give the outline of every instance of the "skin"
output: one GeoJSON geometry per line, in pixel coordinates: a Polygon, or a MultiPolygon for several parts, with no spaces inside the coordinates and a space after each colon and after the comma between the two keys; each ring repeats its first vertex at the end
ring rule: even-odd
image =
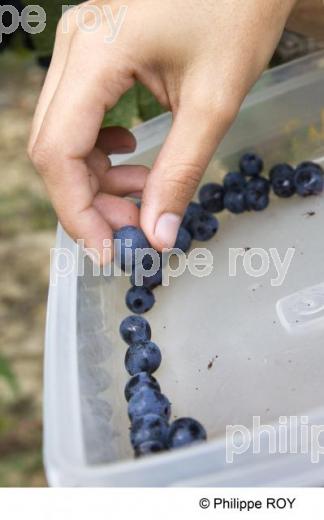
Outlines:
{"type": "MultiPolygon", "coordinates": [[[[109,30],[104,16],[98,31],[84,32],[76,24],[76,8],[68,11],[58,27],[54,55],[34,117],[29,146],[29,154],[36,168],[42,176],[61,223],[71,237],[84,239],[86,247],[98,249],[101,263],[111,260],[111,251],[103,248],[103,240],[112,238],[112,231],[126,224],[141,225],[152,246],[159,250],[173,246],[182,216],[213,154],[235,117],[245,96],[267,66],[294,6],[295,0],[124,0],[109,1],[115,15],[121,5],[128,4],[128,11],[118,37],[112,44],[103,41],[109,30]],[[132,86],[137,79],[150,89],[160,102],[173,112],[173,126],[150,172],[143,166],[112,167],[106,156],[114,152],[128,152],[135,149],[136,144],[131,132],[120,128],[100,129],[104,113],[116,104],[123,93],[132,86]],[[125,196],[134,193],[143,193],[141,212],[125,196]],[[71,30],[65,35],[61,27],[68,21],[71,30]]],[[[105,2],[97,0],[80,5],[92,5],[102,8],[105,2]]]]}

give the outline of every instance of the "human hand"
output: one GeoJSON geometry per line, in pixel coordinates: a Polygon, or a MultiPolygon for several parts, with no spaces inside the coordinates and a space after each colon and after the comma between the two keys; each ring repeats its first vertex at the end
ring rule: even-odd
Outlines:
{"type": "Polygon", "coordinates": [[[29,155],[43,178],[62,225],[72,237],[84,239],[86,247],[98,249],[103,263],[109,261],[111,253],[103,248],[103,239],[112,239],[112,230],[127,224],[141,225],[152,246],[159,250],[173,246],[185,208],[192,197],[213,153],[235,117],[244,98],[270,60],[295,0],[185,0],[115,0],[108,2],[115,15],[125,2],[129,9],[115,42],[106,44],[107,26],[103,15],[99,29],[92,32],[82,31],[76,22],[76,11],[86,5],[104,9],[105,0],[95,0],[69,10],[58,27],[52,63],[36,111],[29,144],[29,155]],[[148,176],[147,168],[130,166],[111,168],[107,154],[120,150],[129,151],[135,148],[134,138],[128,131],[121,129],[100,130],[104,114],[117,103],[121,95],[131,87],[136,79],[142,82],[173,115],[173,126],[148,176]],[[143,200],[140,215],[135,205],[122,196],[143,191],[143,200]],[[66,35],[62,29],[66,21],[71,29],[66,35]]]}

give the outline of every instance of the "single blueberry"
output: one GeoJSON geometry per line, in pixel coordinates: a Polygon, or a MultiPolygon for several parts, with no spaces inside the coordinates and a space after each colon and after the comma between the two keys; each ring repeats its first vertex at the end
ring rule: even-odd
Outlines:
{"type": "Polygon", "coordinates": [[[144,287],[150,290],[152,290],[158,286],[162,284],[162,276],[163,278],[162,268],[158,268],[160,269],[154,274],[147,276],[143,276],[143,279],[141,276],[136,282],[136,270],[134,269],[130,278],[130,281],[133,286],[137,286],[144,287]]]}
{"type": "Polygon", "coordinates": [[[135,456],[138,457],[149,455],[163,451],[165,449],[162,443],[157,441],[147,441],[142,444],[138,445],[135,451],[135,456]]]}
{"type": "Polygon", "coordinates": [[[263,168],[263,162],[262,160],[257,154],[253,153],[245,153],[241,158],[239,163],[240,169],[240,170],[244,175],[249,176],[253,176],[251,177],[257,176],[260,174],[263,168]]]}
{"type": "Polygon", "coordinates": [[[159,368],[162,359],[161,352],[158,346],[154,343],[150,341],[144,341],[146,342],[136,343],[129,347],[126,353],[125,360],[125,365],[126,369],[130,375],[134,375],[143,372],[153,373],[159,368]]]}
{"type": "Polygon", "coordinates": [[[170,416],[171,412],[171,406],[169,400],[161,393],[156,391],[149,388],[144,387],[131,398],[128,404],[128,413],[129,417],[132,422],[138,417],[148,415],[146,414],[152,413],[161,416],[168,420],[170,416]]]}
{"type": "Polygon", "coordinates": [[[114,233],[115,247],[115,259],[118,265],[124,270],[128,269],[130,270],[132,266],[134,266],[137,260],[136,255],[136,250],[150,248],[150,245],[146,237],[141,229],[134,226],[125,226],[120,229],[114,233]]]}
{"type": "Polygon", "coordinates": [[[206,211],[202,211],[202,212],[195,214],[192,218],[189,225],[189,231],[193,239],[200,241],[206,241],[212,238],[217,232],[219,227],[219,223],[216,217],[206,211]]]}
{"type": "Polygon", "coordinates": [[[136,418],[135,419],[131,426],[130,434],[130,438],[132,446],[136,449],[137,447],[145,442],[152,441],[156,441],[161,442],[164,447],[166,447],[168,434],[169,430],[169,426],[167,420],[161,416],[154,414],[150,413],[146,415],[136,418]]]}
{"type": "Polygon", "coordinates": [[[180,226],[176,241],[174,248],[177,248],[184,252],[186,252],[190,249],[191,243],[192,240],[191,235],[188,230],[184,227],[180,226]]]}
{"type": "Polygon", "coordinates": [[[221,212],[224,208],[224,189],[222,185],[215,183],[208,183],[201,187],[199,194],[199,198],[201,205],[203,209],[212,213],[221,212]]]}
{"type": "Polygon", "coordinates": [[[155,297],[151,290],[145,287],[140,287],[134,286],[127,291],[126,298],[126,304],[130,310],[136,314],[142,314],[150,310],[153,306],[155,302],[155,297]]]}
{"type": "Polygon", "coordinates": [[[269,204],[269,199],[270,183],[267,179],[260,177],[253,178],[247,183],[246,190],[246,199],[247,205],[249,210],[260,211],[265,209],[269,204]]]}
{"type": "Polygon", "coordinates": [[[200,214],[203,210],[203,209],[199,203],[194,202],[190,202],[185,212],[184,217],[182,222],[182,226],[188,230],[190,232],[189,226],[192,219],[194,215],[196,215],[200,214]]]}
{"type": "Polygon", "coordinates": [[[225,191],[237,190],[241,190],[245,188],[246,184],[246,179],[242,173],[240,172],[230,172],[225,175],[223,182],[224,187],[225,191]]]}
{"type": "Polygon", "coordinates": [[[300,164],[296,169],[294,177],[294,181],[297,193],[301,196],[305,197],[306,196],[319,194],[323,191],[324,183],[323,176],[323,172],[322,168],[318,165],[314,163],[308,161],[300,164]]]}
{"type": "Polygon", "coordinates": [[[263,177],[259,176],[251,179],[247,182],[246,187],[246,192],[251,191],[256,192],[265,193],[269,194],[270,190],[270,185],[271,187],[269,180],[263,177]]]}
{"type": "Polygon", "coordinates": [[[146,372],[140,372],[135,375],[130,379],[126,385],[125,390],[125,397],[128,402],[134,394],[144,387],[150,388],[159,392],[161,391],[160,386],[157,380],[150,374],[146,372]]]}
{"type": "Polygon", "coordinates": [[[296,191],[294,180],[294,175],[295,171],[289,164],[283,163],[282,164],[278,164],[272,167],[269,173],[269,176],[273,191],[278,197],[284,198],[288,198],[294,195],[296,191]]]}
{"type": "Polygon", "coordinates": [[[122,322],[120,326],[120,334],[123,339],[126,343],[130,345],[134,343],[138,343],[143,341],[147,341],[151,339],[151,328],[148,322],[143,317],[137,316],[127,316],[122,322]]]}
{"type": "Polygon", "coordinates": [[[224,202],[225,208],[232,213],[237,214],[242,213],[248,209],[247,207],[246,194],[245,189],[234,189],[228,191],[225,193],[224,202]]]}
{"type": "Polygon", "coordinates": [[[169,448],[179,448],[183,446],[189,445],[197,442],[206,440],[207,436],[206,432],[204,428],[197,420],[190,418],[181,418],[174,421],[171,425],[169,431],[168,440],[168,444],[169,448]]]}

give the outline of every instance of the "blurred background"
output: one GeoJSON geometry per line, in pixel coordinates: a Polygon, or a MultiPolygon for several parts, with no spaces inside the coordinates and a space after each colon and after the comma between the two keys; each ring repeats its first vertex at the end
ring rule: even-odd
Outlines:
{"type": "MultiPolygon", "coordinates": [[[[0,270],[0,474],[0,486],[46,486],[42,463],[42,370],[49,263],[49,249],[54,246],[56,219],[40,179],[29,162],[25,152],[32,116],[50,59],[53,42],[53,31],[60,13],[62,3],[53,0],[46,2],[39,2],[46,10],[51,23],[42,36],[31,39],[20,31],[5,37],[0,45],[0,270]]],[[[130,127],[161,113],[162,109],[147,91],[141,85],[137,85],[126,94],[114,111],[107,115],[104,124],[114,123],[130,127]]],[[[324,47],[314,40],[305,38],[295,33],[286,32],[283,37],[270,65],[278,65],[324,47]]],[[[21,9],[20,1],[6,2],[21,9]]]]}

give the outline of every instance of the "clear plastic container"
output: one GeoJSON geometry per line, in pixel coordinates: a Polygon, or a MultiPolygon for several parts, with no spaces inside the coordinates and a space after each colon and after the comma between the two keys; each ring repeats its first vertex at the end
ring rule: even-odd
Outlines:
{"type": "MultiPolygon", "coordinates": [[[[217,237],[207,244],[214,256],[214,271],[208,278],[195,278],[187,273],[155,291],[157,303],[147,316],[152,327],[154,341],[162,348],[163,362],[156,376],[173,404],[173,416],[194,416],[206,426],[209,439],[206,444],[134,461],[128,438],[129,425],[123,392],[127,377],[124,367],[125,346],[118,335],[119,322],[129,313],[124,302],[128,279],[93,276],[91,263],[87,262],[84,277],[77,276],[77,267],[50,288],[46,332],[44,413],[45,417],[45,463],[49,484],[59,486],[172,486],[319,485],[324,484],[323,455],[318,464],[312,464],[308,456],[297,453],[269,455],[266,434],[262,441],[259,455],[249,449],[230,464],[226,463],[225,431],[228,424],[251,427],[253,416],[260,416],[261,424],[278,425],[279,416],[308,416],[310,423],[324,424],[323,396],[324,266],[323,230],[324,218],[324,196],[311,198],[273,199],[269,208],[262,213],[233,216],[224,211],[220,216],[221,226],[217,237]],[[284,282],[279,287],[270,283],[277,275],[272,261],[267,275],[254,279],[244,272],[238,260],[237,277],[228,277],[229,248],[255,248],[276,248],[281,258],[293,247],[294,255],[284,282]]],[[[220,180],[226,171],[235,168],[240,154],[246,150],[255,150],[263,156],[267,167],[276,162],[296,162],[307,159],[323,162],[324,126],[324,54],[320,53],[265,73],[245,102],[238,117],[208,168],[203,181],[220,180]]],[[[135,129],[139,144],[137,152],[122,161],[151,165],[170,127],[170,115],[164,115],[135,129]]],[[[57,247],[66,249],[77,259],[77,245],[58,227],[57,247]]]]}

